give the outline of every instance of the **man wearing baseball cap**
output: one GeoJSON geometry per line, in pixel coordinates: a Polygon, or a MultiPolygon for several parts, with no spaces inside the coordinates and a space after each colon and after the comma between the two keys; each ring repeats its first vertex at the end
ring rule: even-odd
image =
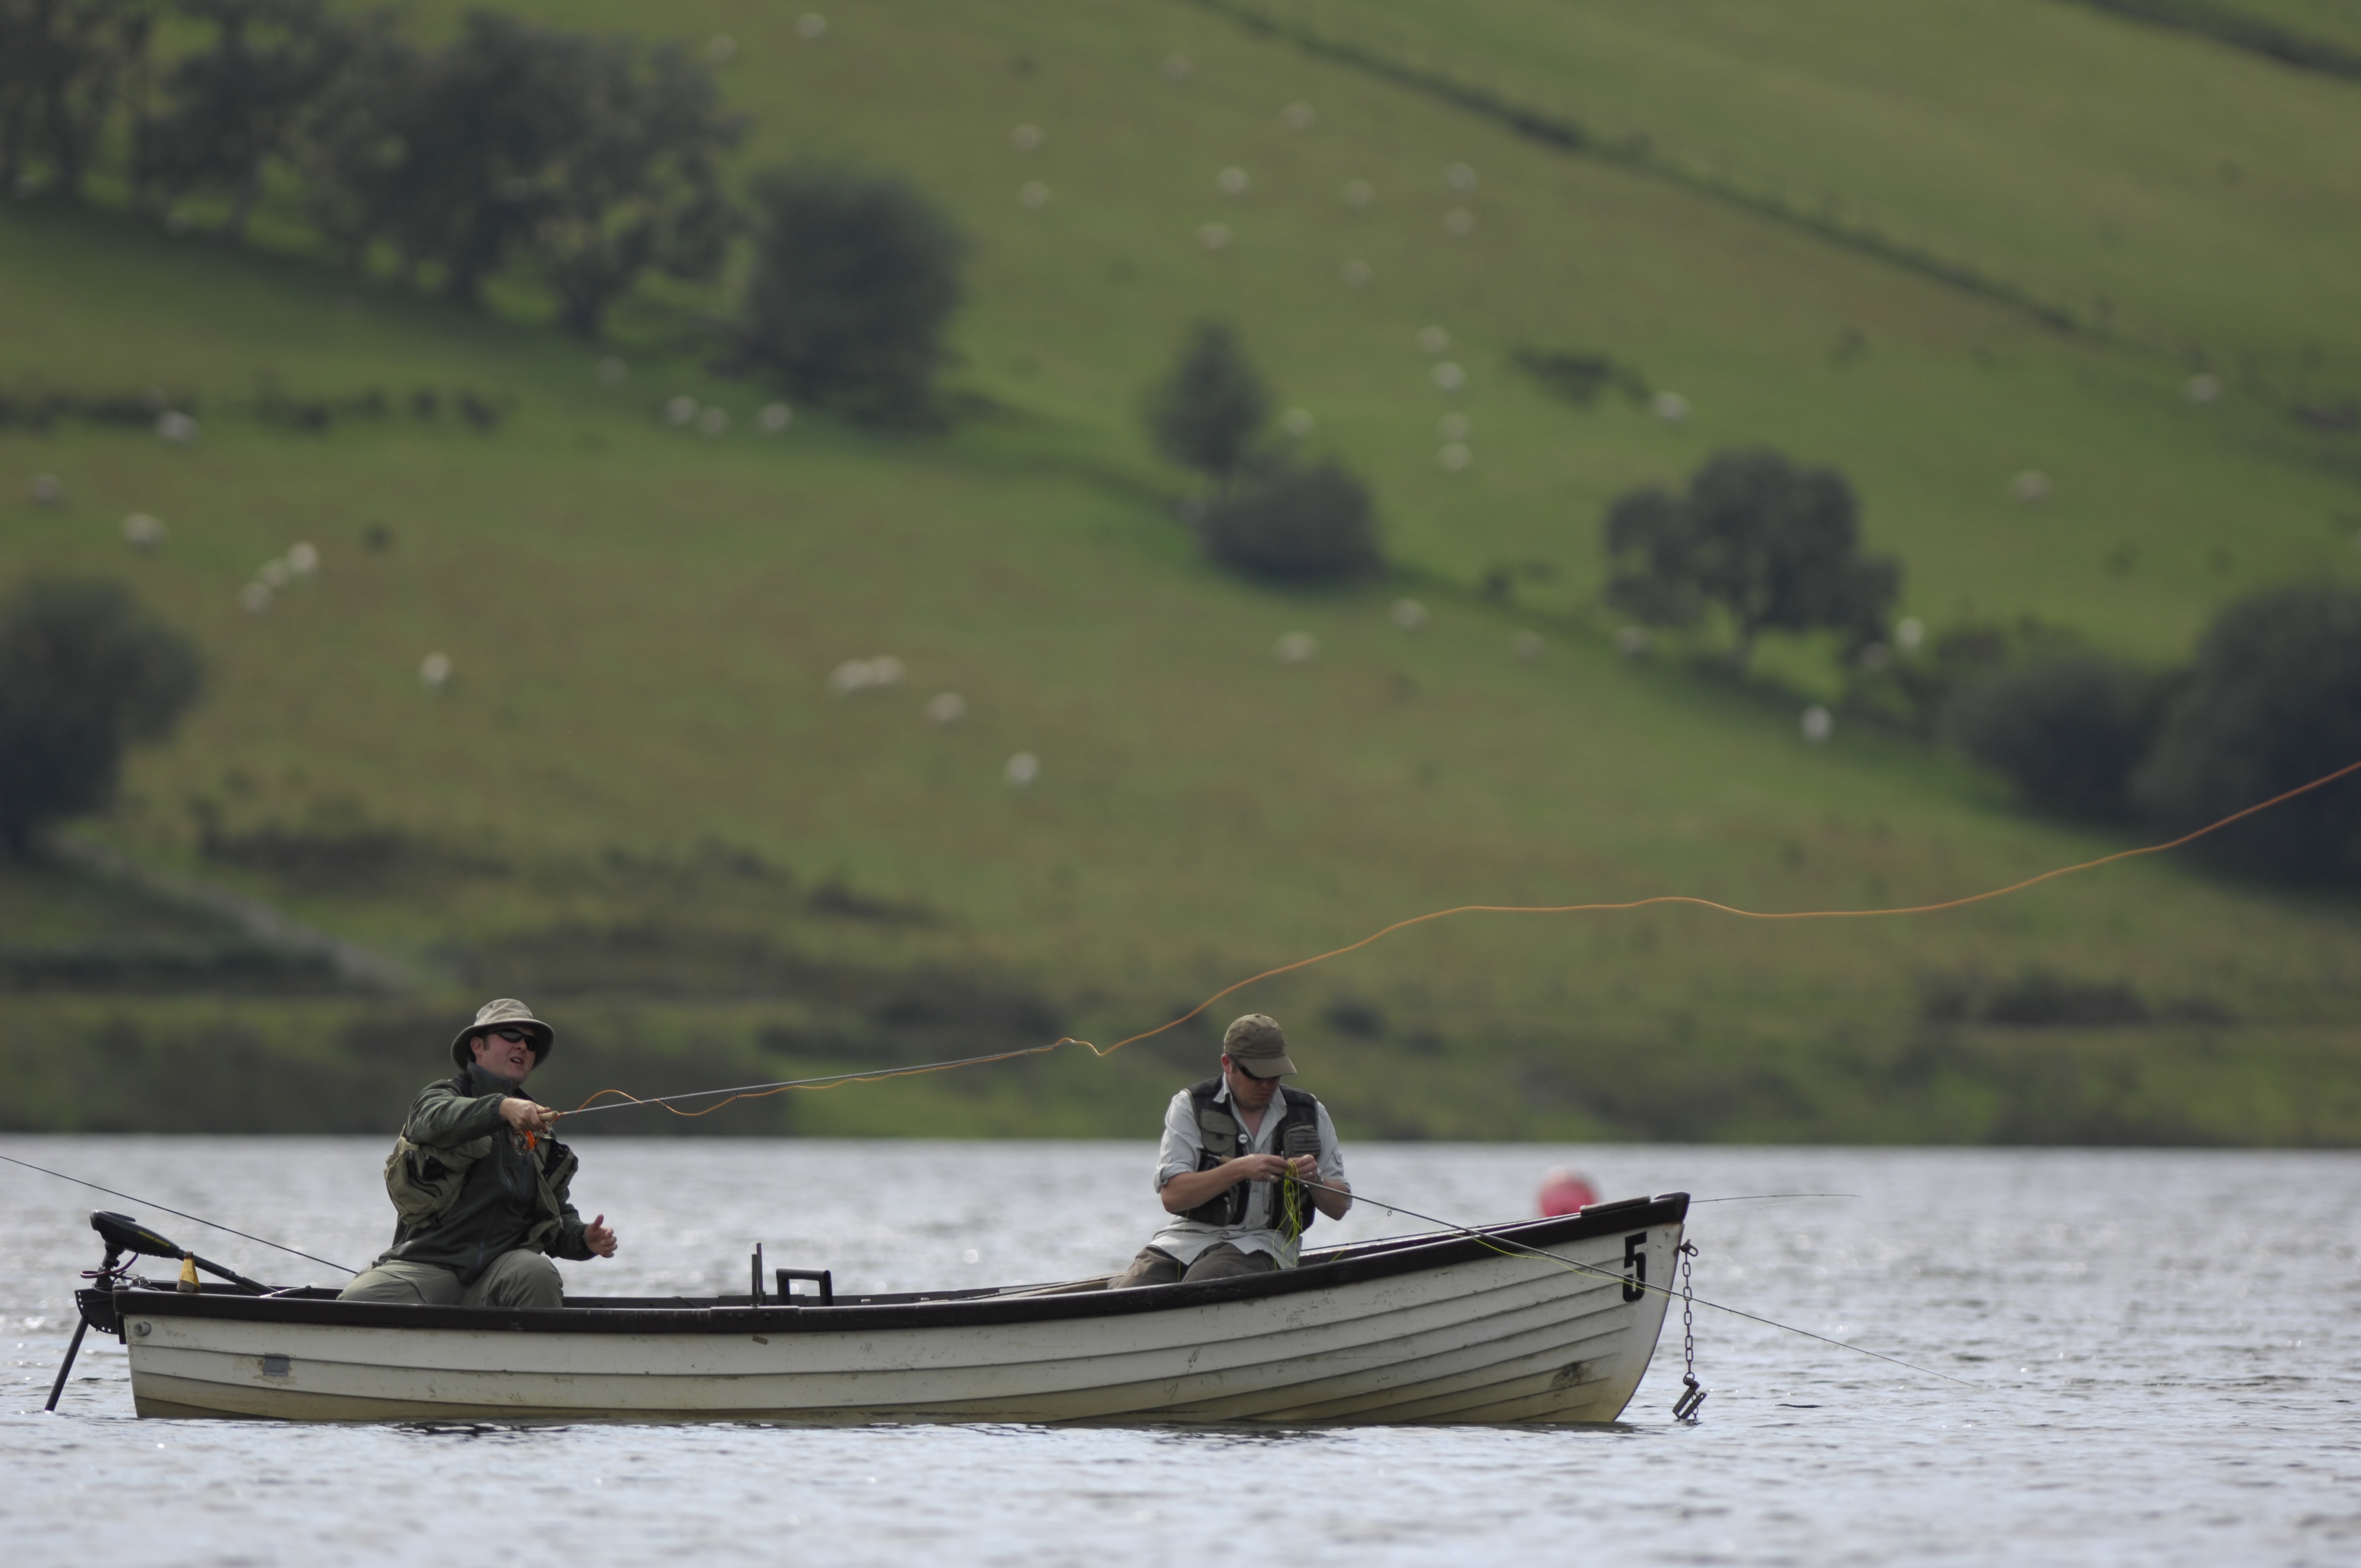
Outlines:
{"type": "Polygon", "coordinates": [[[399,1217],[392,1246],[341,1293],[341,1299],[408,1304],[551,1309],[563,1306],[563,1287],[551,1256],[577,1260],[614,1255],[619,1242],[601,1214],[586,1226],[567,1197],[577,1157],[550,1135],[555,1113],[520,1091],[525,1080],[554,1049],[554,1031],[522,1002],[504,997],[487,1003],[451,1042],[456,1076],[429,1084],[415,1099],[386,1168],[387,1186],[399,1217]]]}
{"type": "Polygon", "coordinates": [[[1235,1020],[1224,1036],[1220,1075],[1180,1091],[1168,1105],[1155,1182],[1170,1220],[1110,1288],[1222,1278],[1296,1266],[1301,1234],[1320,1214],[1340,1220],[1352,1204],[1341,1154],[1328,1112],[1312,1093],[1279,1081],[1297,1070],[1279,1025],[1259,1013],[1235,1020]]]}

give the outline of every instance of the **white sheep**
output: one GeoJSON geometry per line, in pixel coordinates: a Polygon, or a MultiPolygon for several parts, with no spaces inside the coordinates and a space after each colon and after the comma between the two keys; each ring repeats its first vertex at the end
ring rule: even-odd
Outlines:
{"type": "Polygon", "coordinates": [[[152,551],[161,544],[166,533],[165,526],[152,515],[135,512],[125,519],[123,529],[126,541],[137,549],[152,551]]]}
{"type": "Polygon", "coordinates": [[[1412,598],[1403,598],[1395,602],[1389,611],[1390,620],[1398,627],[1407,630],[1416,630],[1425,626],[1429,619],[1429,612],[1423,604],[1412,598]]]}
{"type": "Polygon", "coordinates": [[[453,666],[451,659],[442,652],[432,652],[423,659],[419,667],[419,676],[422,685],[430,691],[440,692],[446,687],[451,677],[453,666]]]}
{"type": "Polygon", "coordinates": [[[1027,787],[1037,780],[1040,772],[1039,760],[1032,752],[1021,751],[1011,756],[1004,766],[1004,778],[1008,785],[1020,790],[1027,787]]]}
{"type": "Polygon", "coordinates": [[[1317,654],[1317,641],[1310,632],[1298,630],[1282,635],[1275,645],[1275,654],[1283,663],[1297,664],[1307,663],[1317,654]]]}

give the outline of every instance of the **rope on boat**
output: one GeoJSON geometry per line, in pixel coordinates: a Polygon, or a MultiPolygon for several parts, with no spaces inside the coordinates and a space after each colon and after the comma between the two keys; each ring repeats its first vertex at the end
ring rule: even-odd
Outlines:
{"type": "MultiPolygon", "coordinates": [[[[1459,1233],[1506,1256],[1521,1253],[1557,1263],[1567,1270],[1595,1275],[1631,1289],[1656,1292],[1668,1298],[1682,1299],[1685,1293],[1642,1279],[1635,1279],[1610,1269],[1569,1259],[1555,1252],[1368,1197],[1361,1193],[1307,1179],[1301,1185],[1333,1192],[1396,1213],[1459,1233]]],[[[1982,1385],[1948,1374],[1700,1297],[1686,1297],[1697,1304],[1747,1320],[1982,1391],[1982,1385]]]]}
{"type": "Polygon", "coordinates": [[[0,1160],[111,1195],[181,1218],[356,1276],[361,1271],[280,1243],[261,1237],[150,1201],[0,1153],[0,1160]]]}
{"type": "Polygon", "coordinates": [[[1693,895],[1665,894],[1634,900],[1543,906],[1458,905],[1395,922],[1352,944],[1263,971],[1223,989],[1176,1018],[1104,1047],[1070,1036],[1041,1046],[940,1062],[644,1098],[616,1089],[600,1090],[566,1116],[635,1105],[656,1105],[683,1117],[706,1116],[740,1099],[757,1099],[797,1090],[822,1090],[856,1082],[873,1082],[1053,1053],[1068,1046],[1082,1046],[1100,1058],[1186,1024],[1228,996],[1265,981],[1346,956],[1409,927],[1463,915],[1554,915],[1627,912],[1659,905],[1688,905],[1744,919],[1765,921],[1850,920],[1938,914],[1998,899],[2059,879],[2124,861],[2169,852],[2361,771],[2361,760],[2168,841],[2118,851],[2053,870],[2004,886],[1945,901],[1912,906],[1851,910],[1754,911],[1693,895]],[[694,1111],[679,1110],[675,1102],[722,1096],[719,1103],[694,1111]],[[619,1102],[596,1103],[612,1094],[619,1102]]]}

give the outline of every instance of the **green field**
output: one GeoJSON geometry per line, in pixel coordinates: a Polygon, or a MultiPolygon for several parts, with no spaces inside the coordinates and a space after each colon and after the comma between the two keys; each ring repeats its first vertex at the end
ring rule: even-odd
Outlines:
{"type": "MultiPolygon", "coordinates": [[[[3,1001],[11,1125],[376,1124],[473,998],[513,992],[573,1025],[549,1094],[659,1090],[1149,1027],[1218,986],[1438,905],[1699,895],[1769,910],[1925,902],[1991,886],[2129,842],[2030,819],[1949,757],[1852,729],[1807,747],[1795,715],[1838,683],[1825,647],[1769,646],[1752,683],[1611,652],[1595,534],[1606,500],[1736,443],[1769,442],[1853,477],[1872,546],[1905,562],[1905,609],[1929,621],[2035,612],[2139,659],[2175,659],[2221,602],[2258,587],[2361,571],[2361,440],[2297,418],[2361,389],[2354,254],[2361,87],[2051,0],[1948,6],[1671,5],[1282,5],[1256,14],[1650,148],[1647,158],[1567,153],[1422,88],[1184,0],[857,6],[809,42],[788,12],[716,3],[667,7],[666,33],[736,39],[724,84],[758,122],[743,167],[805,154],[902,170],[954,213],[974,243],[950,433],[885,436],[804,411],[785,436],[752,433],[764,389],[708,376],[693,323],[723,295],[638,301],[597,346],[560,337],[527,287],[468,316],[327,269],[282,212],[249,257],[37,201],[0,209],[0,386],[195,390],[204,435],[191,448],[93,424],[0,433],[5,574],[59,567],[123,576],[205,649],[212,695],[86,836],[266,900],[412,968],[410,995],[358,996],[297,977],[247,986],[27,984],[3,1001]],[[1395,580],[1311,596],[1244,585],[1196,559],[1134,411],[1193,318],[1230,318],[1281,391],[1378,494],[1395,580]],[[1511,367],[1520,345],[1609,352],[1694,407],[1678,426],[1619,400],[1569,408],[1511,367]],[[397,412],[298,434],[248,410],[259,377],[302,396],[389,395],[397,412]],[[1867,231],[2070,312],[2071,332],[1860,242],[1867,231]],[[320,547],[322,571],[248,616],[238,587],[298,538],[320,547]],[[503,400],[493,433],[399,411],[418,387],[503,400]],[[898,688],[832,697],[840,661],[893,652],[909,672],[898,688]],[[722,437],[668,428],[656,408],[682,391],[731,413],[722,437]],[[1442,325],[1468,387],[1440,393],[1415,335],[1442,325]],[[1470,419],[1471,467],[1437,463],[1444,413],[1470,419]],[[1477,591],[1500,564],[1541,563],[1505,605],[1477,591]],[[129,511],[170,530],[152,557],[122,543],[129,511]],[[2023,469],[2050,476],[2046,505],[2008,499],[2023,469]],[[919,711],[942,690],[970,705],[949,729],[919,711]],[[1284,666],[1274,640],[1301,629],[1319,656],[1284,666]],[[34,471],[64,480],[61,507],[25,499],[34,471]],[[2210,406],[2182,391],[2201,364],[2226,386],[2210,406]],[[1414,633],[1387,615],[1405,593],[1433,611],[1414,633]],[[1041,759],[1029,790],[1002,782],[1016,751],[1041,759]],[[438,695],[416,673],[434,651],[456,672],[438,695]]],[[[1699,912],[1460,919],[1241,997],[1290,1021],[1351,1135],[2349,1143],[2361,1136],[2355,911],[2147,861],[1956,915],[1862,924],[1752,925],[1699,912]],[[1921,1016],[1930,983],[2041,972],[2133,989],[2164,1022],[2112,1029],[1961,1029],[1921,1016]],[[1325,1021],[1340,1001],[1382,1018],[1354,1032],[1325,1021]]],[[[722,1112],[714,1130],[1142,1134],[1205,1035],[1084,1056],[722,1112]]],[[[0,871],[0,940],[22,954],[219,938],[77,872],[0,871]]],[[[638,9],[512,6],[576,27],[642,26],[638,9]]]]}

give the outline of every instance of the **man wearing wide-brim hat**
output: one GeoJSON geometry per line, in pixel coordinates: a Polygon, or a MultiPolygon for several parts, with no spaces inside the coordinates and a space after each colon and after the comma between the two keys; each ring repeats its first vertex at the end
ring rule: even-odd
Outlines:
{"type": "Polygon", "coordinates": [[[549,1135],[555,1113],[520,1091],[525,1080],[554,1049],[555,1031],[520,1001],[505,997],[487,1003],[451,1042],[456,1076],[429,1084],[414,1100],[385,1173],[399,1218],[392,1246],[341,1293],[341,1299],[408,1304],[555,1309],[563,1305],[563,1287],[551,1257],[577,1260],[614,1255],[619,1243],[600,1214],[586,1226],[568,1199],[577,1157],[549,1135]]]}
{"type": "Polygon", "coordinates": [[[1340,1220],[1352,1204],[1340,1148],[1328,1112],[1312,1093],[1279,1081],[1296,1071],[1281,1025],[1267,1014],[1238,1017],[1224,1033],[1220,1074],[1177,1092],[1168,1105],[1155,1182],[1164,1209],[1172,1217],[1111,1286],[1115,1288],[1227,1277],[1296,1266],[1302,1234],[1321,1215],[1340,1220]]]}

